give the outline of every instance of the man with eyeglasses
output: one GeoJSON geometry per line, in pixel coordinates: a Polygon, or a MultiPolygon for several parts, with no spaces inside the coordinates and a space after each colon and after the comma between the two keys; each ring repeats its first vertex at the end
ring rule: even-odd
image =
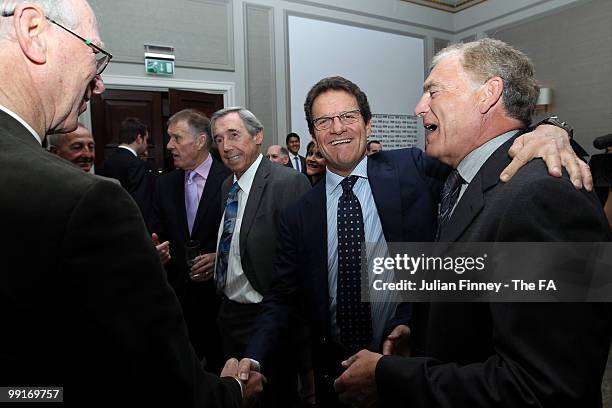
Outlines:
{"type": "Polygon", "coordinates": [[[190,344],[179,304],[168,282],[138,209],[127,192],[114,183],[88,174],[57,156],[47,153],[41,146],[46,134],[71,132],[77,128],[78,116],[84,111],[91,96],[105,91],[100,75],[112,56],[102,49],[93,11],[85,0],[52,0],[12,1],[0,0],[0,184],[2,188],[0,228],[8,239],[3,245],[2,253],[5,266],[0,274],[0,319],[5,329],[0,339],[0,386],[5,387],[37,387],[30,395],[42,395],[42,390],[59,390],[45,395],[45,400],[59,401],[65,394],[66,401],[77,406],[112,406],[120,403],[134,406],[237,407],[242,405],[241,391],[246,396],[261,387],[261,376],[255,373],[255,382],[241,383],[237,378],[238,360],[229,360],[219,378],[204,372],[190,344]]]}
{"type": "MultiPolygon", "coordinates": [[[[301,303],[310,324],[317,404],[327,407],[342,406],[335,396],[333,381],[343,372],[342,361],[363,348],[389,354],[404,354],[410,331],[411,310],[408,304],[396,305],[380,294],[371,294],[370,302],[361,302],[360,254],[362,242],[383,244],[387,242],[425,242],[434,240],[437,221],[436,213],[442,185],[449,171],[446,166],[429,158],[419,149],[403,149],[366,156],[367,138],[371,130],[371,112],[367,98],[357,85],[342,77],[324,78],[313,86],[307,95],[304,107],[309,129],[327,163],[325,181],[318,184],[281,216],[274,280],[262,303],[262,309],[245,355],[259,362],[265,374],[266,362],[281,341],[281,334],[292,309],[301,303]]],[[[570,148],[565,154],[576,184],[582,184],[580,165],[570,148]]],[[[535,142],[521,151],[518,162],[530,160],[541,145],[536,138],[535,142]]],[[[552,167],[558,166],[558,152],[545,158],[552,167]]],[[[241,370],[251,369],[251,359],[242,359],[241,370]]],[[[514,174],[519,166],[514,162],[503,173],[514,174]]],[[[539,132],[554,131],[558,128],[543,127],[539,132]]],[[[375,385],[374,381],[364,385],[364,390],[375,385]]],[[[519,142],[524,143],[534,135],[529,135],[519,142]]]]}

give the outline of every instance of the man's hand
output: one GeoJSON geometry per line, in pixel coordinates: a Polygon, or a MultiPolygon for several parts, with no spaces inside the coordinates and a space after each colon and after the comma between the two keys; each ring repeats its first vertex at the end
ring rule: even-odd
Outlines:
{"type": "Polygon", "coordinates": [[[382,355],[365,350],[362,350],[345,361],[342,362],[342,366],[346,368],[343,374],[335,380],[334,387],[339,396],[341,402],[361,408],[378,407],[378,395],[375,378],[375,370],[378,362],[382,355]]]}
{"type": "Polygon", "coordinates": [[[198,282],[202,282],[207,281],[214,277],[214,268],[216,256],[216,253],[210,253],[206,254],[200,255],[195,258],[195,262],[192,266],[189,274],[192,281],[198,282]]]}
{"type": "Polygon", "coordinates": [[[152,236],[152,242],[156,249],[161,262],[164,266],[171,258],[170,253],[170,245],[169,241],[165,241],[162,243],[160,243],[158,235],[156,233],[152,233],[151,238],[152,236]]]}
{"type": "Polygon", "coordinates": [[[254,360],[247,358],[243,358],[239,363],[237,369],[237,378],[245,385],[243,398],[247,400],[256,396],[262,392],[263,388],[267,381],[265,377],[259,372],[260,370],[259,364],[254,360]]]}
{"type": "Polygon", "coordinates": [[[532,132],[524,134],[516,138],[508,153],[514,159],[502,172],[500,179],[505,183],[524,165],[535,158],[541,157],[546,163],[550,176],[561,177],[561,165],[565,168],[569,175],[572,182],[577,189],[584,187],[591,192],[593,185],[592,176],[588,165],[578,158],[572,148],[566,131],[556,126],[543,124],[539,126],[532,132]]]}
{"type": "Polygon", "coordinates": [[[409,340],[410,338],[410,328],[405,325],[397,325],[391,332],[387,337],[383,343],[383,355],[389,355],[393,354],[408,357],[410,354],[409,340]]]}

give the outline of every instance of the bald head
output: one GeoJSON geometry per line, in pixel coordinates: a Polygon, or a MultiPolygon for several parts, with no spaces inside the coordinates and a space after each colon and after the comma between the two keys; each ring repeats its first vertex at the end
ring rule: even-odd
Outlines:
{"type": "Polygon", "coordinates": [[[97,59],[108,61],[107,55],[94,48],[103,46],[99,37],[95,15],[86,0],[0,0],[0,51],[0,103],[14,112],[29,124],[41,137],[47,134],[76,130],[78,115],[85,111],[92,94],[103,92],[104,86],[98,68],[106,65],[97,63],[97,59]]]}
{"type": "Polygon", "coordinates": [[[72,132],[63,134],[51,134],[48,138],[48,147],[49,151],[78,166],[86,172],[90,171],[93,165],[95,158],[95,143],[91,134],[88,129],[81,124],[79,124],[76,130],[72,132]]]}
{"type": "Polygon", "coordinates": [[[270,145],[267,151],[266,157],[271,161],[282,165],[286,165],[289,160],[289,155],[288,151],[285,147],[278,145],[270,145]]]}

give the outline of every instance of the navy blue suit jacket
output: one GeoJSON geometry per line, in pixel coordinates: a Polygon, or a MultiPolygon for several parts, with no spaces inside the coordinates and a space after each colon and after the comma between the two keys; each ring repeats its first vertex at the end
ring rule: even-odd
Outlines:
{"type": "MultiPolygon", "coordinates": [[[[297,202],[286,210],[281,217],[274,280],[262,303],[263,307],[256,324],[257,330],[248,345],[246,355],[264,364],[280,343],[282,333],[288,329],[290,311],[301,302],[305,316],[310,325],[315,371],[324,369],[332,358],[330,348],[331,324],[330,320],[327,257],[327,203],[324,179],[297,202]]],[[[432,241],[435,236],[437,205],[440,189],[450,169],[436,160],[428,159],[420,149],[402,149],[384,152],[369,157],[367,170],[370,184],[385,237],[388,242],[419,241],[432,241]]],[[[385,324],[389,331],[398,324],[407,323],[410,317],[410,309],[404,306],[398,308],[395,318],[385,324]]]]}

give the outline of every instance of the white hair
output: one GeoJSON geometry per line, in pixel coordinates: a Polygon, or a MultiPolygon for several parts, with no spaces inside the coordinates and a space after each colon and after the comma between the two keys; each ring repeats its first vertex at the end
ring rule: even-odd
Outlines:
{"type": "MultiPolygon", "coordinates": [[[[0,0],[0,15],[12,14],[18,5],[25,3],[30,3],[35,4],[42,8],[46,16],[70,28],[74,28],[77,24],[77,18],[73,8],[73,3],[69,0],[0,0]]],[[[6,37],[6,28],[10,19],[4,17],[0,17],[0,37],[6,37]]]]}

